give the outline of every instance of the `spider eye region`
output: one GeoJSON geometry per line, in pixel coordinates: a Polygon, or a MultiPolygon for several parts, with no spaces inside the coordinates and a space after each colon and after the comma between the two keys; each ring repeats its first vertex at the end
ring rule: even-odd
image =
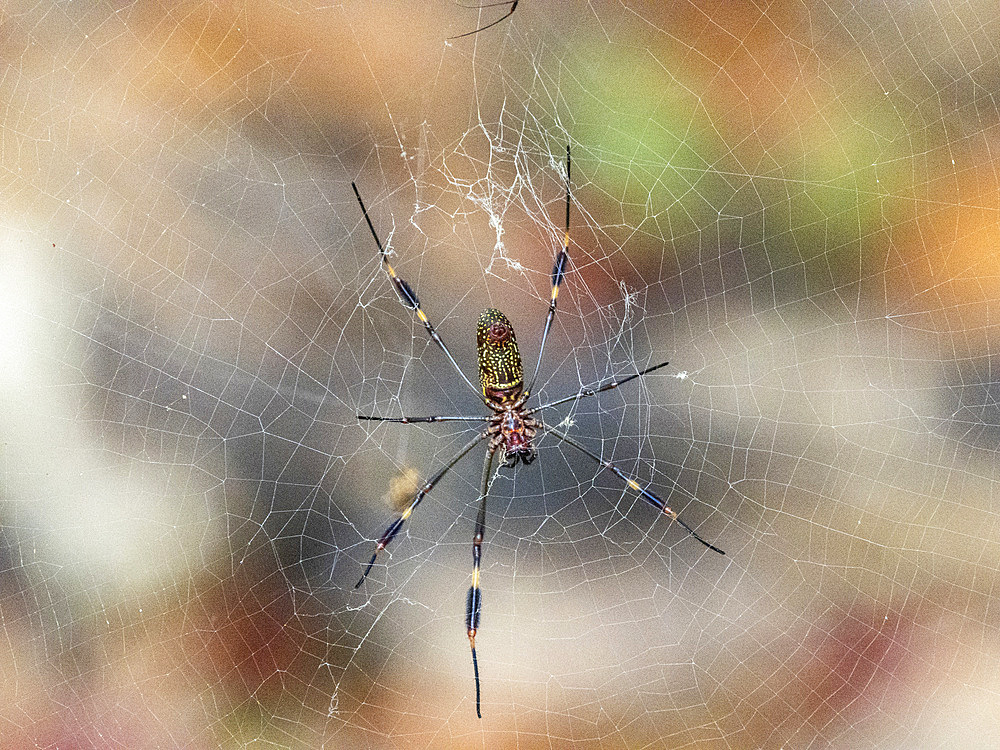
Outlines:
{"type": "Polygon", "coordinates": [[[499,309],[488,308],[480,314],[477,326],[477,350],[480,379],[484,396],[493,401],[500,403],[507,403],[516,400],[523,389],[523,367],[513,327],[509,320],[499,309]]]}

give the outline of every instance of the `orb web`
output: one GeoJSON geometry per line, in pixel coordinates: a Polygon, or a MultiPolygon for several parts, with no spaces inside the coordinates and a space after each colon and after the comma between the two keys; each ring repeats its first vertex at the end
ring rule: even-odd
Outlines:
{"type": "Polygon", "coordinates": [[[273,2],[241,5],[14,3],[0,21],[5,33],[0,381],[5,397],[0,561],[3,694],[0,734],[14,746],[173,747],[993,747],[998,741],[994,591],[997,575],[995,340],[998,218],[995,159],[998,10],[990,3],[728,5],[594,0],[585,4],[523,1],[509,19],[474,36],[449,39],[490,22],[498,10],[449,4],[273,2]],[[479,721],[463,619],[483,453],[473,450],[430,493],[357,591],[353,587],[379,534],[425,481],[467,441],[475,424],[359,424],[357,415],[483,414],[483,407],[396,295],[349,185],[355,180],[388,253],[470,379],[476,377],[475,319],[486,306],[504,310],[532,373],[563,232],[566,145],[573,146],[571,256],[535,394],[547,402],[669,360],[668,366],[615,390],[546,411],[545,418],[659,494],[725,557],[712,553],[571,446],[543,434],[534,465],[493,472],[482,566],[483,612],[477,644],[484,695],[479,721]]]}

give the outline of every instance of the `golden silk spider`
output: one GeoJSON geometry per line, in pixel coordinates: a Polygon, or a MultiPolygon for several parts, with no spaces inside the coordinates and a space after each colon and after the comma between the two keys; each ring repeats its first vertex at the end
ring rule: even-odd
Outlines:
{"type": "Polygon", "coordinates": [[[372,415],[358,415],[359,420],[402,423],[469,422],[487,423],[485,429],[476,435],[422,485],[407,507],[385,530],[377,541],[375,550],[355,588],[360,587],[371,570],[378,554],[389,545],[424,498],[453,466],[479,443],[488,440],[482,475],[482,485],[473,539],[473,572],[466,605],[466,624],[475,677],[477,716],[481,717],[481,691],[475,639],[480,623],[482,600],[480,585],[481,550],[485,532],[486,502],[494,456],[501,449],[506,467],[514,468],[519,461],[529,465],[538,453],[532,441],[540,431],[547,432],[611,471],[644,500],[680,525],[704,546],[720,554],[726,553],[704,539],[688,525],[654,492],[556,427],[544,424],[537,414],[552,407],[580,400],[613,389],[665,366],[667,362],[652,366],[620,380],[616,380],[532,407],[527,405],[538,376],[543,353],[555,314],[559,290],[568,265],[571,196],[570,183],[570,149],[567,145],[566,160],[566,226],[562,248],[558,252],[552,272],[550,301],[541,336],[539,355],[530,383],[524,388],[524,373],[513,327],[505,315],[497,309],[487,308],[479,316],[477,327],[478,366],[481,388],[477,389],[460,367],[422,308],[415,292],[394,270],[371,221],[356,185],[351,182],[359,205],[380,253],[382,264],[404,306],[414,311],[430,337],[443,352],[460,376],[490,411],[490,415],[460,416],[387,417],[372,415]]]}

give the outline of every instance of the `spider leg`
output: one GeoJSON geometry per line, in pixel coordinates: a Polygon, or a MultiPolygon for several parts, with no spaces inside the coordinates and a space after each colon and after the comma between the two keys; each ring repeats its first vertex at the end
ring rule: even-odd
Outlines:
{"type": "Polygon", "coordinates": [[[433,477],[426,482],[417,494],[412,502],[394,522],[388,526],[379,539],[374,552],[355,588],[359,588],[373,567],[378,553],[388,546],[426,494],[430,492],[440,479],[463,457],[477,444],[489,436],[485,432],[477,435],[471,440],[442,467],[433,477]]]}
{"type": "Polygon", "coordinates": [[[618,381],[613,381],[595,389],[584,389],[579,392],[533,408],[525,411],[525,415],[530,415],[542,410],[568,402],[575,402],[594,395],[613,389],[651,372],[661,368],[669,364],[669,362],[663,362],[618,381]]]}
{"type": "Polygon", "coordinates": [[[570,233],[570,214],[571,198],[570,181],[571,169],[570,146],[567,144],[566,155],[566,204],[565,229],[563,246],[556,257],[551,276],[552,285],[549,308],[542,332],[539,354],[534,373],[525,392],[530,393],[533,389],[538,376],[545,346],[555,314],[558,294],[569,259],[568,252],[570,233]]]}
{"type": "Polygon", "coordinates": [[[476,709],[478,718],[482,719],[481,708],[481,691],[478,664],[476,653],[475,638],[480,621],[482,598],[479,584],[480,574],[481,549],[485,531],[485,515],[490,473],[496,449],[491,449],[487,452],[484,462],[480,501],[473,541],[473,566],[472,583],[467,595],[466,623],[471,649],[476,691],[476,709]]]}
{"type": "Polygon", "coordinates": [[[390,263],[386,252],[377,234],[355,183],[352,181],[352,186],[365,219],[381,255],[381,262],[394,286],[403,306],[414,311],[432,339],[444,353],[462,378],[477,396],[481,400],[485,403],[485,399],[481,392],[473,384],[458,364],[429,319],[422,309],[418,298],[416,294],[406,281],[399,277],[390,263]]]}
{"type": "Polygon", "coordinates": [[[496,20],[472,31],[448,38],[451,39],[457,39],[476,34],[497,25],[514,14],[520,0],[514,0],[511,2],[493,2],[473,7],[480,9],[495,7],[503,5],[510,5],[508,12],[496,20]]]}
{"type": "Polygon", "coordinates": [[[476,416],[463,416],[459,415],[451,416],[400,417],[398,418],[392,418],[373,415],[362,415],[358,414],[357,419],[362,420],[381,422],[388,422],[408,424],[415,423],[456,422],[486,422],[490,420],[489,416],[480,415],[476,416]]]}
{"type": "Polygon", "coordinates": [[[648,503],[678,523],[692,536],[706,547],[720,554],[725,555],[723,550],[708,542],[683,521],[678,516],[664,501],[647,488],[643,488],[639,483],[616,467],[610,462],[605,460],[566,434],[554,428],[546,428],[556,437],[574,447],[604,467],[609,469],[624,481],[630,488],[638,493],[648,503]]]}

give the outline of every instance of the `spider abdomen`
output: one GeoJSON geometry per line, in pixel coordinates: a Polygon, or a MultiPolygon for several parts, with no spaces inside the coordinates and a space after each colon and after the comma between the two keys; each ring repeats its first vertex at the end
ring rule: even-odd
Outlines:
{"type": "Polygon", "coordinates": [[[479,372],[483,394],[488,400],[501,404],[509,403],[517,400],[523,389],[523,367],[513,328],[509,320],[499,309],[487,308],[480,314],[477,326],[477,347],[479,372]]]}

